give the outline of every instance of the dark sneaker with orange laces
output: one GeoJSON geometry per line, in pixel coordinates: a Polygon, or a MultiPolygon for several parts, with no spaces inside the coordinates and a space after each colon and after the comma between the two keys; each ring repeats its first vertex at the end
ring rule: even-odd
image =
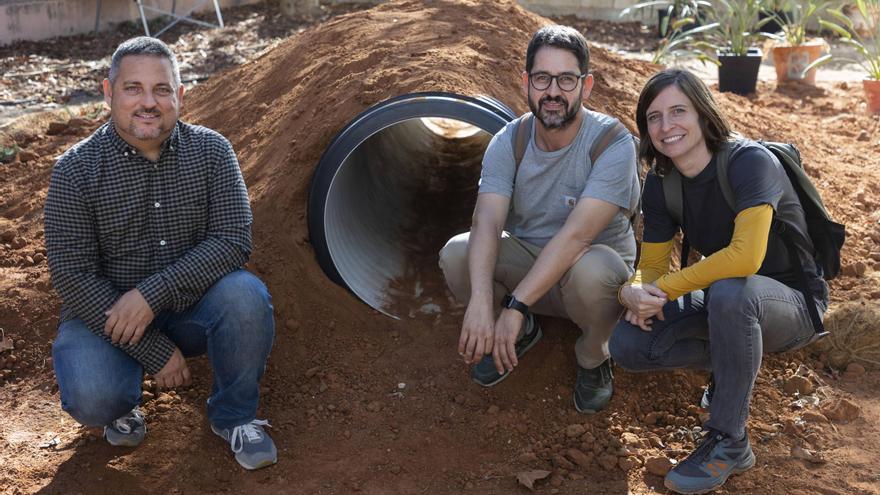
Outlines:
{"type": "Polygon", "coordinates": [[[727,435],[716,430],[708,429],[700,446],[666,475],[664,485],[672,491],[683,494],[701,494],[710,492],[722,486],[727,480],[730,475],[744,472],[753,467],[755,463],[755,457],[750,445],[747,433],[741,440],[733,440],[727,435]]]}

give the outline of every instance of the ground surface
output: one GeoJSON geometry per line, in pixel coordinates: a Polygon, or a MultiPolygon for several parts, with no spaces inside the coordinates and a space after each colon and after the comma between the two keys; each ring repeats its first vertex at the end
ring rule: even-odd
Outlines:
{"type": "MultiPolygon", "coordinates": [[[[204,404],[211,383],[206,359],[192,360],[195,382],[190,389],[159,393],[147,383],[144,404],[150,427],[148,439],[138,450],[112,449],[61,412],[50,359],[60,302],[50,286],[42,237],[41,210],[54,158],[101,123],[103,112],[96,105],[62,106],[54,112],[28,113],[36,107],[94,99],[111,48],[136,30],[24,44],[0,50],[3,101],[2,145],[20,149],[11,163],[0,163],[0,463],[0,493],[364,493],[526,493],[515,475],[537,469],[553,473],[534,486],[541,493],[661,493],[664,459],[681,459],[691,448],[704,412],[695,406],[706,377],[686,372],[634,375],[616,370],[616,394],[608,409],[595,416],[579,416],[571,406],[576,329],[563,320],[543,319],[546,336],[504,384],[488,390],[473,386],[455,351],[462,309],[445,302],[439,317],[393,321],[370,309],[322,276],[309,245],[305,218],[308,182],[320,153],[342,126],[366,107],[397,94],[428,89],[492,95],[519,111],[525,109],[517,82],[528,34],[545,21],[507,2],[455,1],[401,2],[333,18],[315,26],[289,21],[263,6],[229,11],[227,30],[175,32],[168,39],[184,60],[184,80],[206,80],[187,95],[185,118],[223,131],[236,147],[251,194],[255,216],[255,252],[248,267],[265,279],[274,296],[278,334],[263,387],[261,417],[269,417],[281,457],[277,466],[254,473],[243,473],[205,423],[204,404]]],[[[766,359],[758,380],[749,425],[758,460],[756,468],[730,481],[720,493],[880,494],[880,371],[833,368],[812,348],[766,359]]],[[[847,223],[850,236],[844,251],[844,276],[832,282],[832,313],[845,305],[875,309],[880,298],[880,119],[866,114],[858,81],[821,77],[817,87],[781,86],[764,79],[753,97],[717,96],[736,128],[749,136],[796,142],[834,217],[847,223]]],[[[632,128],[632,114],[641,84],[657,67],[595,47],[592,62],[597,84],[590,106],[619,117],[632,128]]],[[[656,41],[636,26],[577,22],[601,46],[637,50],[656,41]]],[[[439,275],[434,262],[417,268],[435,283],[439,275]]]]}

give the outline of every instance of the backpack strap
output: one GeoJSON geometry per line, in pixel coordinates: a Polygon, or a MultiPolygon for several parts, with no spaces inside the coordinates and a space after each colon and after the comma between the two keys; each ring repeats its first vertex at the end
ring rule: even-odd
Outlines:
{"type": "Polygon", "coordinates": [[[527,148],[528,142],[531,136],[534,123],[534,117],[532,113],[526,113],[518,118],[514,126],[514,132],[511,133],[512,145],[514,152],[515,163],[514,182],[524,155],[527,148]]]}
{"type": "Polygon", "coordinates": [[[628,129],[621,123],[618,120],[615,125],[602,130],[599,136],[594,140],[589,153],[591,163],[595,163],[600,156],[606,151],[609,146],[620,138],[620,137],[629,133],[628,129]]]}

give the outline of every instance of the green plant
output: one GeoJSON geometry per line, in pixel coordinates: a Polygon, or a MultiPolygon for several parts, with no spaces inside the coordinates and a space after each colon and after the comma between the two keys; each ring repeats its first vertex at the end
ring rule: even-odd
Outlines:
{"type": "Polygon", "coordinates": [[[8,163],[14,160],[16,156],[20,149],[17,145],[8,146],[4,145],[0,145],[0,163],[8,163]]]}
{"type": "Polygon", "coordinates": [[[866,23],[866,29],[857,29],[852,19],[845,14],[841,8],[829,10],[830,14],[836,19],[836,23],[831,22],[820,19],[821,26],[838,34],[843,42],[855,48],[859,58],[855,59],[839,57],[839,59],[852,61],[858,63],[867,73],[870,79],[880,80],[880,0],[855,0],[855,7],[866,23]]]}
{"type": "Polygon", "coordinates": [[[656,7],[659,10],[665,10],[665,17],[661,18],[659,29],[662,36],[666,37],[671,34],[669,22],[675,23],[685,21],[685,25],[690,24],[696,24],[699,14],[700,9],[709,7],[711,5],[709,1],[703,0],[651,0],[636,4],[621,11],[620,17],[630,16],[637,11],[656,7]]]}
{"type": "Polygon", "coordinates": [[[749,49],[756,44],[760,35],[760,27],[770,21],[770,17],[759,20],[759,14],[762,10],[762,0],[714,0],[710,6],[702,10],[713,28],[706,31],[695,46],[711,53],[715,52],[727,55],[743,56],[748,54],[749,49]]]}
{"type": "Polygon", "coordinates": [[[803,0],[798,2],[792,2],[785,11],[772,5],[764,9],[765,13],[773,18],[782,28],[781,35],[777,33],[763,33],[767,36],[790,46],[801,46],[807,41],[807,30],[812,22],[822,20],[825,13],[838,1],[822,0],[803,0]]]}
{"type": "Polygon", "coordinates": [[[673,23],[671,32],[659,42],[657,47],[653,54],[651,62],[655,64],[667,64],[671,59],[683,57],[688,57],[697,58],[705,62],[707,59],[702,51],[695,47],[700,35],[704,32],[714,28],[710,25],[687,28],[694,24],[687,19],[682,19],[673,23]]]}

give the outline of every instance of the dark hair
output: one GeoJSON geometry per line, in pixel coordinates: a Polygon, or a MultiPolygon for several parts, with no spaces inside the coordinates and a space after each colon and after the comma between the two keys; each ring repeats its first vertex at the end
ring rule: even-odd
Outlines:
{"type": "Polygon", "coordinates": [[[718,152],[731,135],[731,129],[707,86],[696,76],[687,70],[675,69],[667,69],[652,76],[645,85],[639,97],[636,109],[636,121],[640,137],[639,158],[650,167],[656,163],[655,169],[662,175],[669,171],[674,165],[670,159],[655,149],[648,133],[647,114],[648,108],[661,91],[674,84],[689,98],[697,113],[702,133],[709,151],[713,154],[718,152]]]}
{"type": "Polygon", "coordinates": [[[539,49],[545,46],[553,47],[566,50],[570,52],[576,57],[581,74],[587,74],[589,69],[589,49],[587,45],[587,41],[581,33],[572,27],[557,25],[550,25],[542,28],[536,32],[529,43],[526,54],[526,72],[530,74],[534,64],[535,56],[539,49]]]}
{"type": "Polygon", "coordinates": [[[160,40],[150,37],[142,36],[130,39],[120,44],[112,55],[110,69],[108,78],[111,84],[114,84],[117,77],[122,59],[127,56],[144,55],[150,55],[165,58],[169,60],[172,66],[173,79],[175,87],[180,85],[181,80],[180,78],[179,67],[175,56],[168,46],[160,40]]]}

